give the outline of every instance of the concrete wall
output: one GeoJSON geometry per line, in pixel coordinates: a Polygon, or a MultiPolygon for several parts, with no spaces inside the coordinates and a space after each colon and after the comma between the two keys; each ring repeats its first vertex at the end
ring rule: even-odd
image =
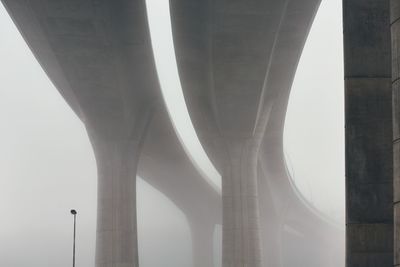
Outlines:
{"type": "Polygon", "coordinates": [[[393,110],[393,138],[394,160],[394,179],[393,183],[394,187],[394,198],[393,196],[394,207],[394,266],[400,266],[400,204],[399,206],[400,198],[400,147],[400,126],[399,122],[400,116],[400,85],[399,81],[400,75],[399,61],[400,49],[400,1],[396,0],[391,0],[391,22],[392,44],[392,68],[393,110]]]}
{"type": "Polygon", "coordinates": [[[347,0],[343,2],[344,14],[344,53],[345,73],[346,171],[346,219],[347,227],[346,242],[347,248],[346,263],[348,267],[364,267],[369,266],[384,267],[393,265],[393,238],[392,179],[393,173],[392,162],[392,116],[391,67],[389,5],[389,1],[377,0],[347,0]]]}

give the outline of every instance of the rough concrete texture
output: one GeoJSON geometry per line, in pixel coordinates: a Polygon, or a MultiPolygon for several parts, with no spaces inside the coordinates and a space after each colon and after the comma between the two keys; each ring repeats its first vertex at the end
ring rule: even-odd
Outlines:
{"type": "Polygon", "coordinates": [[[343,1],[344,13],[344,48],[345,74],[346,170],[346,203],[347,231],[346,242],[347,248],[346,261],[347,267],[375,266],[384,267],[393,265],[393,236],[392,179],[393,173],[392,162],[392,112],[391,67],[389,1],[361,0],[343,1]]]}
{"type": "Polygon", "coordinates": [[[392,73],[393,107],[393,149],[394,155],[393,160],[394,160],[393,164],[394,178],[393,176],[394,196],[393,198],[394,212],[394,266],[400,265],[400,188],[400,117],[400,86],[399,82],[400,74],[400,25],[399,21],[400,17],[400,1],[391,0],[391,26],[392,48],[392,73]]]}

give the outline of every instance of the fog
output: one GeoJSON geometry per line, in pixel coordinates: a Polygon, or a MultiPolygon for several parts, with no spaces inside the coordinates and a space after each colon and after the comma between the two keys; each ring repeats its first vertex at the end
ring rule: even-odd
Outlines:
{"type": "MultiPolygon", "coordinates": [[[[0,121],[0,165],[0,266],[20,267],[37,266],[46,267],[71,266],[72,240],[72,217],[68,210],[75,208],[78,212],[77,249],[77,266],[94,266],[95,225],[96,219],[96,167],[93,153],[84,126],[50,82],[25,43],[4,8],[0,3],[0,121]]],[[[341,1],[323,0],[302,56],[291,95],[285,132],[285,148],[295,182],[301,192],[320,211],[341,223],[344,219],[344,155],[343,86],[341,18],[341,1]]],[[[138,224],[140,263],[142,267],[192,267],[191,236],[185,216],[170,200],[142,180],[138,178],[138,224]]],[[[216,253],[215,262],[219,264],[221,227],[217,227],[214,243],[216,253]]]]}
{"type": "Polygon", "coordinates": [[[343,225],[344,223],[345,186],[344,147],[344,80],[343,57],[342,16],[342,1],[322,0],[322,2],[309,35],[306,45],[302,54],[293,84],[286,117],[284,138],[284,142],[289,168],[298,187],[313,205],[343,225]]]}

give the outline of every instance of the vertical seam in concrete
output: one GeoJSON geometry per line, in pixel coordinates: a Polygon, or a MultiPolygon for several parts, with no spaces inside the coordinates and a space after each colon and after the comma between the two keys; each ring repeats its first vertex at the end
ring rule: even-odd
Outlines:
{"type": "Polygon", "coordinates": [[[260,99],[258,104],[256,118],[254,122],[254,125],[252,134],[255,135],[256,129],[257,129],[257,125],[261,115],[263,106],[264,104],[264,97],[267,85],[269,79],[269,75],[272,65],[274,54],[278,41],[280,33],[287,11],[290,0],[285,0],[284,6],[283,7],[283,11],[275,34],[273,43],[269,57],[268,65],[267,66],[265,78],[261,89],[260,99]]]}

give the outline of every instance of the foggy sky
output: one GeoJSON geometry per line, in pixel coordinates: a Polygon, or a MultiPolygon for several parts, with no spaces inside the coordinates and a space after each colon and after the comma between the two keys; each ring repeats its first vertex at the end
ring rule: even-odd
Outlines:
{"type": "MultiPolygon", "coordinates": [[[[72,238],[72,217],[68,211],[73,208],[78,210],[77,266],[94,266],[96,199],[96,167],[93,153],[83,125],[65,102],[46,76],[24,42],[2,5],[0,3],[0,122],[0,213],[0,266],[13,267],[54,267],[71,266],[72,238]]],[[[323,212],[342,222],[344,211],[344,136],[341,1],[324,0],[321,7],[303,53],[291,95],[285,130],[285,147],[296,184],[304,195],[323,212]]],[[[191,267],[191,248],[189,228],[184,214],[168,199],[143,181],[138,179],[138,225],[141,267],[191,267]]]]}
{"type": "Polygon", "coordinates": [[[345,187],[344,138],[344,80],[343,57],[342,16],[341,0],[323,0],[314,22],[301,58],[292,88],[285,124],[284,145],[293,177],[302,193],[318,208],[337,220],[344,224],[345,187]]]}

